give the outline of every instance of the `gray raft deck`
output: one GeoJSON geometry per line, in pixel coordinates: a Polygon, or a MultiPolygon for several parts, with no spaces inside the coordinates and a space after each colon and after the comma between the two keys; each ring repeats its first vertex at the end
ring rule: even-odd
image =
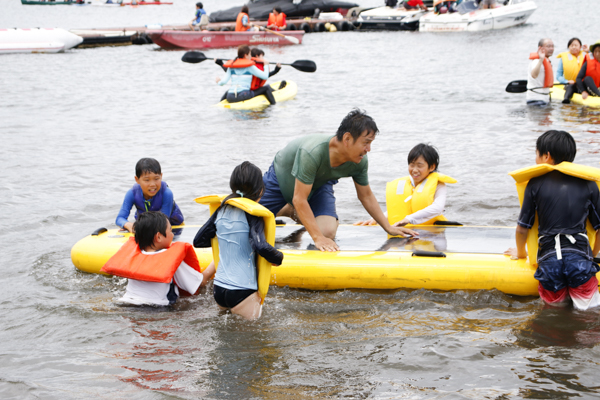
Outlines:
{"type": "MultiPolygon", "coordinates": [[[[430,226],[413,229],[421,234],[419,238],[388,238],[386,233],[380,226],[364,226],[340,225],[336,238],[336,242],[342,251],[387,251],[412,252],[417,250],[450,253],[501,254],[510,247],[515,247],[515,227],[463,226],[430,226]]],[[[316,250],[310,236],[301,225],[278,225],[276,229],[276,248],[283,250],[316,250]]],[[[189,226],[175,239],[179,241],[192,242],[199,227],[195,226],[189,226]]]]}

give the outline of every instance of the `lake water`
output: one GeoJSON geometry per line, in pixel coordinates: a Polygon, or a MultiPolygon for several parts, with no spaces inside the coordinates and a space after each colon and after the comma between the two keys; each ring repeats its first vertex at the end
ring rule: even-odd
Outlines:
{"type": "MultiPolygon", "coordinates": [[[[566,50],[567,40],[576,35],[589,45],[597,40],[597,0],[542,0],[526,25],[501,31],[449,34],[427,34],[416,32],[343,32],[306,35],[302,45],[266,49],[267,58],[274,61],[315,60],[319,69],[312,75],[284,67],[277,77],[298,83],[297,98],[262,111],[238,112],[213,107],[224,90],[213,82],[223,72],[209,61],[195,65],[180,62],[183,52],[158,50],[157,45],[77,49],[58,55],[20,54],[0,56],[0,211],[2,301],[0,305],[0,399],[220,399],[227,398],[286,399],[364,398],[441,399],[599,398],[600,312],[545,308],[538,299],[510,296],[494,291],[441,293],[422,290],[317,292],[271,287],[261,321],[251,323],[219,312],[209,290],[170,309],[119,308],[113,301],[124,292],[126,281],[78,272],[70,261],[70,246],[100,226],[112,227],[126,190],[133,184],[135,162],[142,157],[156,157],[189,224],[203,224],[209,211],[192,200],[198,196],[226,192],[232,167],[248,159],[265,171],[277,151],[295,137],[313,133],[334,133],[342,118],[355,106],[368,111],[381,129],[369,156],[371,186],[383,206],[385,182],[407,174],[406,155],[419,142],[430,142],[440,150],[440,170],[459,181],[448,189],[447,217],[467,224],[514,226],[519,208],[514,182],[506,173],[534,163],[536,137],[550,129],[568,130],[578,142],[577,163],[598,167],[600,146],[600,110],[559,104],[543,109],[526,108],[524,94],[508,94],[503,90],[509,81],[526,78],[528,56],[542,36],[553,38],[558,52],[566,50]]],[[[38,27],[86,28],[186,22],[193,17],[195,0],[176,0],[173,6],[129,8],[21,6],[16,0],[3,0],[0,27],[38,27]]],[[[348,178],[335,187],[341,223],[350,223],[367,217],[348,178]]],[[[205,0],[207,11],[244,3],[205,0]]],[[[232,57],[233,49],[205,51],[207,57],[232,57]]]]}

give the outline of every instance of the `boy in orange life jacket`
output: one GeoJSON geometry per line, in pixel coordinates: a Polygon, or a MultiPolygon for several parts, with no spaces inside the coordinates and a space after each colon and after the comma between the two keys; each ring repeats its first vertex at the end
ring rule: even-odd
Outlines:
{"type": "Polygon", "coordinates": [[[215,273],[214,263],[210,264],[204,272],[200,272],[198,260],[193,248],[190,243],[178,242],[172,244],[173,234],[168,218],[162,213],[149,211],[140,215],[134,225],[135,238],[130,238],[112,258],[103,266],[102,271],[114,275],[128,278],[128,283],[125,294],[119,301],[129,304],[163,306],[174,304],[179,296],[179,289],[191,294],[198,294],[199,288],[205,286],[208,281],[215,273]]]}

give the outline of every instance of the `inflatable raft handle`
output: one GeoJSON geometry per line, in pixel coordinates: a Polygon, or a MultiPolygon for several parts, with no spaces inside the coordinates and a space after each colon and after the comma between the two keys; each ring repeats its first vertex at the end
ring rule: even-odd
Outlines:
{"type": "Polygon", "coordinates": [[[97,236],[102,233],[107,232],[107,228],[102,227],[97,229],[90,235],[94,236],[97,236]]]}
{"type": "Polygon", "coordinates": [[[463,226],[463,224],[459,222],[455,221],[448,221],[438,220],[434,222],[433,225],[437,225],[454,226],[463,226]]]}
{"type": "Polygon", "coordinates": [[[413,257],[417,256],[418,257],[441,257],[445,258],[446,254],[442,252],[438,252],[419,250],[415,250],[412,254],[413,257]]]}

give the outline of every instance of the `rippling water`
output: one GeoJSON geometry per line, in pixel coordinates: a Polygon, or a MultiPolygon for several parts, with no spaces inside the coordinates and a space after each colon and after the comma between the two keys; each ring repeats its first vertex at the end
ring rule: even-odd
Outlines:
{"type": "MultiPolygon", "coordinates": [[[[70,247],[99,226],[111,227],[125,192],[133,182],[135,161],[144,156],[156,157],[190,224],[201,224],[208,216],[207,209],[193,202],[196,196],[226,192],[232,167],[247,159],[266,170],[277,150],[297,136],[313,133],[333,133],[351,107],[365,108],[376,120],[381,131],[370,153],[370,182],[383,205],[385,182],[406,173],[406,154],[418,142],[430,142],[440,149],[442,171],[460,180],[448,190],[447,217],[477,225],[514,225],[518,211],[517,193],[507,172],[533,163],[535,138],[548,129],[565,129],[575,136],[578,146],[577,163],[598,166],[600,110],[554,104],[545,110],[526,109],[524,96],[503,92],[508,81],[526,78],[527,56],[542,36],[554,38],[558,54],[573,35],[588,43],[597,41],[597,1],[545,0],[525,26],[494,32],[463,34],[426,34],[415,32],[308,34],[301,46],[267,49],[267,56],[274,61],[315,60],[319,71],[309,75],[286,67],[278,76],[299,83],[297,99],[257,112],[235,112],[212,107],[224,90],[213,83],[221,70],[209,62],[193,65],[180,62],[182,52],[159,51],[154,45],[73,50],[59,55],[5,55],[0,58],[0,199],[2,214],[0,221],[2,299],[0,303],[0,398],[77,398],[307,398],[408,398],[481,399],[598,397],[600,325],[598,311],[582,312],[544,308],[537,299],[508,296],[495,291],[439,293],[424,290],[315,292],[272,287],[261,320],[252,324],[219,312],[209,291],[166,310],[117,307],[112,300],[123,293],[126,281],[81,273],[70,262],[70,247]]],[[[90,7],[38,7],[3,4],[0,27],[53,26],[79,28],[187,22],[192,17],[195,0],[177,1],[174,6],[115,9],[90,7]]],[[[344,179],[336,188],[341,223],[350,223],[367,216],[355,196],[352,182],[344,179]]],[[[229,57],[233,50],[209,50],[207,57],[229,57]]],[[[207,10],[223,8],[222,2],[206,0],[207,10]]]]}

